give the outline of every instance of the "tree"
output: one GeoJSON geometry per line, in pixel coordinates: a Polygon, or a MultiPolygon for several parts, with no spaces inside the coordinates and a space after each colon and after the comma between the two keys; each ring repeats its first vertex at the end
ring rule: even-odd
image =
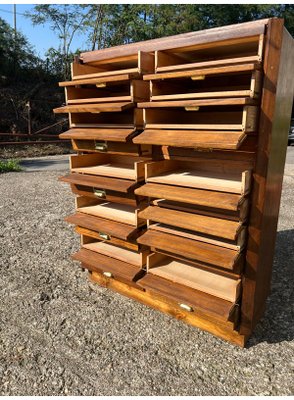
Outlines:
{"type": "Polygon", "coordinates": [[[85,29],[86,25],[84,23],[87,17],[87,7],[78,5],[61,4],[61,5],[49,4],[43,5],[35,5],[32,13],[26,13],[26,16],[31,19],[34,25],[43,25],[46,23],[50,24],[51,29],[57,34],[60,40],[60,44],[57,50],[61,55],[63,61],[62,66],[62,74],[64,79],[70,79],[70,63],[71,59],[70,54],[70,50],[74,37],[85,29]]]}

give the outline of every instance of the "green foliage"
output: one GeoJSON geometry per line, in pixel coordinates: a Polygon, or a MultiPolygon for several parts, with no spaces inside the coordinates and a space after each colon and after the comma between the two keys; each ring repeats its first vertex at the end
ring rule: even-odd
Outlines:
{"type": "Polygon", "coordinates": [[[14,159],[10,159],[8,160],[0,161],[0,173],[9,172],[18,172],[22,170],[22,169],[19,164],[19,160],[14,159]]]}

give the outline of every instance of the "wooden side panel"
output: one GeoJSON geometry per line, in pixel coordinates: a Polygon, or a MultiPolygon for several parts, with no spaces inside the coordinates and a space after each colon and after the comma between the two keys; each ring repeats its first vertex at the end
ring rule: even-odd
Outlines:
{"type": "Polygon", "coordinates": [[[253,176],[252,206],[249,227],[249,238],[243,290],[240,333],[245,334],[250,334],[265,310],[265,302],[270,290],[270,284],[280,200],[289,124],[293,99],[294,81],[291,76],[294,63],[293,40],[283,28],[283,21],[279,19],[270,19],[265,42],[264,82],[262,97],[259,130],[259,138],[256,167],[253,176]]]}

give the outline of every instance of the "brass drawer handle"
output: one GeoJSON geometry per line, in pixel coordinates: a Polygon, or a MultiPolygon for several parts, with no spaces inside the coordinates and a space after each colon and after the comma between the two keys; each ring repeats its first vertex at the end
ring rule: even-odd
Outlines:
{"type": "Polygon", "coordinates": [[[93,188],[93,191],[94,195],[100,198],[106,198],[106,192],[103,190],[101,190],[93,188]]]}
{"type": "Polygon", "coordinates": [[[108,271],[104,272],[103,271],[103,275],[109,278],[113,277],[112,273],[110,272],[106,272],[108,271]]]}
{"type": "Polygon", "coordinates": [[[193,312],[193,308],[190,306],[186,304],[182,303],[180,303],[179,306],[186,311],[191,312],[193,312]]]}
{"type": "Polygon", "coordinates": [[[99,235],[102,239],[106,240],[110,240],[110,236],[107,234],[100,232],[99,231],[99,235]]]}
{"type": "Polygon", "coordinates": [[[96,142],[95,140],[95,150],[102,151],[107,151],[107,143],[105,142],[96,142]]]}

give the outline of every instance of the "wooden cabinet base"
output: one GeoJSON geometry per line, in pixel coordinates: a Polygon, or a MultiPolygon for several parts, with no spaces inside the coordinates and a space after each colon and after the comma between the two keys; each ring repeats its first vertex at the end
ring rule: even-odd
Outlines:
{"type": "Polygon", "coordinates": [[[146,292],[118,281],[112,278],[109,278],[99,273],[93,272],[89,276],[92,281],[100,285],[111,289],[119,293],[155,309],[165,313],[188,324],[206,331],[218,337],[241,347],[245,347],[248,337],[240,334],[231,328],[231,324],[224,324],[213,322],[203,317],[180,308],[164,300],[159,296],[146,292]]]}

